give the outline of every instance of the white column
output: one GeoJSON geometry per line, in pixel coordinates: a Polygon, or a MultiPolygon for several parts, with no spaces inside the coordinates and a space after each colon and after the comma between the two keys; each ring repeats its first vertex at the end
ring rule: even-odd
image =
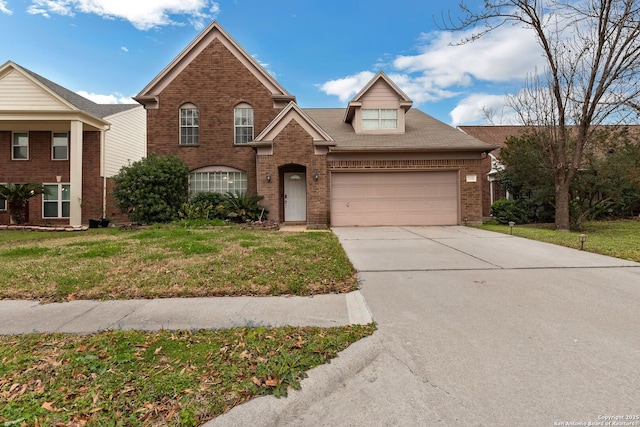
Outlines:
{"type": "Polygon", "coordinates": [[[80,226],[82,223],[82,177],[83,137],[83,123],[80,121],[71,121],[70,126],[70,214],[69,225],[74,226],[80,226]]]}

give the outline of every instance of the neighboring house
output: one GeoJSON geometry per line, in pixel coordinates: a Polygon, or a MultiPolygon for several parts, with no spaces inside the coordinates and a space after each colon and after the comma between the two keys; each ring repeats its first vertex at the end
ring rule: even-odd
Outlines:
{"type": "Polygon", "coordinates": [[[185,161],[190,169],[190,191],[244,191],[264,196],[262,203],[269,211],[269,218],[278,222],[317,225],[447,225],[482,222],[482,161],[495,146],[483,143],[411,107],[413,102],[383,73],[378,73],[344,109],[301,109],[292,96],[214,21],[134,98],[147,109],[148,152],[163,155],[175,154],[185,161]]]}
{"type": "Polygon", "coordinates": [[[504,165],[500,162],[500,149],[506,146],[508,137],[516,137],[522,134],[527,128],[523,126],[499,126],[490,125],[486,126],[458,126],[458,129],[466,134],[486,143],[500,147],[492,152],[483,162],[482,166],[484,179],[483,180],[483,217],[490,217],[490,206],[497,200],[509,197],[508,195],[497,180],[497,176],[498,172],[504,169],[504,165]]]}
{"type": "MultiPolygon", "coordinates": [[[[29,223],[78,226],[88,223],[88,219],[119,214],[108,197],[109,178],[128,162],[138,160],[146,155],[146,113],[138,104],[103,105],[97,104],[10,61],[0,66],[0,184],[36,182],[45,184],[46,194],[29,199],[29,223]]],[[[6,201],[0,201],[0,225],[9,223],[6,201]]]]}

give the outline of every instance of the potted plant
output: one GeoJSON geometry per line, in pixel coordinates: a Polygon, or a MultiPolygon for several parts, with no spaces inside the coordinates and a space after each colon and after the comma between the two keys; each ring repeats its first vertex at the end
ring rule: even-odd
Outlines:
{"type": "Polygon", "coordinates": [[[0,193],[7,201],[11,224],[23,224],[28,221],[28,200],[32,197],[44,193],[44,186],[40,183],[14,184],[8,184],[0,185],[0,193]]]}

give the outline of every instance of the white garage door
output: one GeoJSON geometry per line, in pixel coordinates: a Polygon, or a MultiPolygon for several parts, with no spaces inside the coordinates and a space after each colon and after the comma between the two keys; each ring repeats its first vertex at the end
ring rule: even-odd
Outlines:
{"type": "Polygon", "coordinates": [[[393,225],[454,225],[458,223],[458,175],[456,171],[430,171],[428,172],[371,172],[357,173],[335,172],[331,174],[331,225],[336,226],[370,226],[393,225]]]}

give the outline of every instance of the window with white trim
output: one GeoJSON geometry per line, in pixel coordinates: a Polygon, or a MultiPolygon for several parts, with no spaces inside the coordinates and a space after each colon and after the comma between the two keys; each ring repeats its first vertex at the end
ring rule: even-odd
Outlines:
{"type": "Polygon", "coordinates": [[[237,193],[243,193],[247,191],[247,177],[245,172],[232,170],[222,170],[218,171],[199,171],[191,172],[189,178],[189,195],[192,196],[199,192],[215,192],[223,194],[227,192],[237,193]]]}
{"type": "Polygon", "coordinates": [[[199,110],[194,104],[185,104],[180,109],[180,145],[199,145],[199,110]]]}
{"type": "Polygon", "coordinates": [[[253,125],[253,109],[247,104],[239,104],[234,110],[235,144],[244,144],[253,141],[254,136],[253,133],[254,128],[253,125]]]}
{"type": "Polygon", "coordinates": [[[52,160],[68,160],[68,154],[69,140],[67,132],[54,132],[52,138],[52,160]]]}
{"type": "Polygon", "coordinates": [[[43,205],[43,218],[70,218],[70,184],[44,184],[43,205]]]}
{"type": "Polygon", "coordinates": [[[398,129],[398,109],[362,109],[362,129],[365,130],[388,129],[398,129]]]}
{"type": "Polygon", "coordinates": [[[29,156],[29,139],[28,132],[17,132],[13,134],[12,149],[12,160],[28,160],[29,156]]]}

